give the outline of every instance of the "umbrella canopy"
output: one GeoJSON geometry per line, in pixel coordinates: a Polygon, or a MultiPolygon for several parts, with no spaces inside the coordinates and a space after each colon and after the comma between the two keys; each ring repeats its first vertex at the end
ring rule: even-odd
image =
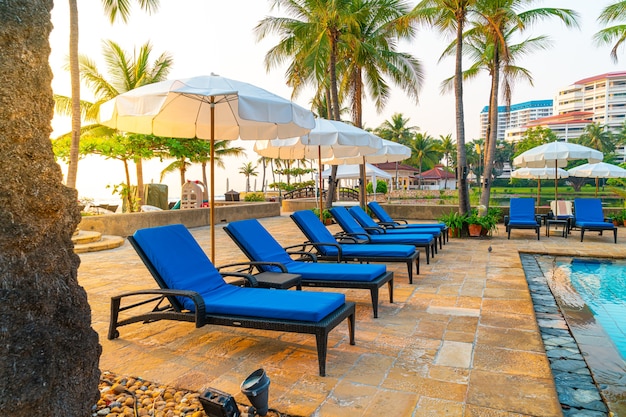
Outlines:
{"type": "Polygon", "coordinates": [[[356,156],[348,157],[335,156],[334,158],[323,159],[324,164],[337,165],[348,164],[346,165],[358,164],[362,164],[364,158],[366,163],[374,163],[397,162],[411,157],[411,149],[408,147],[399,143],[383,139],[382,140],[382,145],[380,149],[373,153],[367,154],[360,154],[356,156]]]}
{"type": "Polygon", "coordinates": [[[543,168],[544,167],[565,167],[572,160],[586,159],[591,163],[602,161],[603,157],[602,152],[581,145],[565,142],[560,142],[556,141],[538,146],[527,151],[514,158],[513,165],[519,167],[543,168]]]}
{"type": "Polygon", "coordinates": [[[521,179],[538,179],[537,202],[538,207],[540,202],[541,184],[541,179],[554,179],[569,178],[569,172],[561,168],[556,169],[547,167],[542,168],[520,168],[516,170],[511,172],[511,177],[521,179]]]}
{"type": "MultiPolygon", "coordinates": [[[[339,165],[337,170],[336,179],[356,179],[360,178],[360,165],[339,165]]],[[[386,172],[368,163],[367,162],[366,166],[366,176],[372,177],[373,176],[380,178],[390,179],[392,176],[386,172]]],[[[327,178],[331,175],[331,171],[332,170],[328,169],[322,172],[322,177],[327,178]]]]}
{"type": "MultiPolygon", "coordinates": [[[[517,156],[513,161],[513,165],[519,167],[539,168],[550,167],[556,171],[557,167],[565,167],[572,160],[586,159],[591,163],[601,162],[603,158],[603,153],[594,149],[572,143],[555,141],[535,147],[517,156]]],[[[555,174],[554,178],[555,182],[555,201],[558,200],[558,176],[555,174]]]]}
{"type": "MultiPolygon", "coordinates": [[[[285,138],[306,135],[315,125],[314,115],[309,111],[290,101],[251,84],[229,79],[212,74],[212,75],[175,80],[169,80],[144,86],[120,95],[102,105],[100,109],[99,123],[122,131],[168,137],[209,139],[207,140],[262,139],[285,138]]],[[[211,146],[211,157],[210,203],[211,259],[215,263],[214,206],[214,181],[215,177],[214,156],[214,147],[211,146]]]]}
{"type": "MultiPolygon", "coordinates": [[[[321,189],[322,179],[322,159],[326,158],[349,157],[377,152],[383,145],[382,139],[371,133],[349,124],[339,121],[316,118],[314,128],[306,135],[296,138],[281,140],[257,141],[254,148],[256,152],[265,157],[285,159],[317,159],[319,164],[319,183],[321,189]]],[[[322,217],[322,193],[319,193],[320,215],[322,217]]]]}
{"type": "Polygon", "coordinates": [[[568,171],[558,167],[556,171],[554,168],[542,167],[544,168],[522,168],[515,170],[511,172],[511,178],[528,179],[555,179],[555,174],[557,179],[564,178],[568,178],[570,174],[568,171]]]}
{"type": "Polygon", "coordinates": [[[574,177],[595,178],[596,184],[595,196],[597,197],[599,185],[598,178],[626,178],[626,170],[616,165],[603,162],[599,162],[597,163],[588,163],[568,170],[569,174],[574,177]]]}
{"type": "Polygon", "coordinates": [[[253,148],[259,155],[270,158],[290,160],[305,159],[324,159],[350,157],[362,154],[374,153],[382,147],[382,139],[364,130],[343,122],[316,118],[315,125],[307,135],[285,139],[257,140],[253,148]]]}

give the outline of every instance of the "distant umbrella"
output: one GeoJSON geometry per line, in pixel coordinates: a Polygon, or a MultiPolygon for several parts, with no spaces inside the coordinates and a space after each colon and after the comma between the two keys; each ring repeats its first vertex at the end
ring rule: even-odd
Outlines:
{"type": "Polygon", "coordinates": [[[521,168],[511,172],[511,178],[528,179],[538,179],[537,204],[539,206],[540,197],[541,189],[541,179],[555,179],[565,178],[569,177],[569,172],[561,168],[556,169],[547,167],[541,168],[521,168]]]}
{"type": "Polygon", "coordinates": [[[595,182],[596,186],[595,195],[597,197],[599,185],[599,178],[626,178],[626,170],[616,165],[603,162],[599,162],[597,163],[589,163],[573,168],[568,171],[570,176],[588,178],[595,178],[595,182]]]}
{"type": "MultiPolygon", "coordinates": [[[[566,167],[569,161],[574,160],[586,159],[591,163],[601,162],[603,158],[602,152],[580,145],[567,142],[563,142],[555,141],[535,147],[517,156],[513,161],[513,165],[517,167],[522,167],[537,168],[550,167],[555,170],[559,167],[566,167]]],[[[555,201],[558,200],[558,177],[555,173],[555,201]]]]}

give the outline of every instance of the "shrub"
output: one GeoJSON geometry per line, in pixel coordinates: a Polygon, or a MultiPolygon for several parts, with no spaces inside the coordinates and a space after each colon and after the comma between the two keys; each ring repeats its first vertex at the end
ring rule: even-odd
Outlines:
{"type": "Polygon", "coordinates": [[[244,197],[244,201],[249,202],[254,202],[265,201],[265,197],[263,193],[259,192],[251,192],[253,193],[248,192],[244,197]]]}
{"type": "MultiPolygon", "coordinates": [[[[377,180],[376,193],[382,194],[386,194],[388,190],[386,181],[382,180],[377,180]]],[[[368,182],[366,189],[367,193],[369,194],[373,193],[373,186],[371,182],[368,182]]]]}

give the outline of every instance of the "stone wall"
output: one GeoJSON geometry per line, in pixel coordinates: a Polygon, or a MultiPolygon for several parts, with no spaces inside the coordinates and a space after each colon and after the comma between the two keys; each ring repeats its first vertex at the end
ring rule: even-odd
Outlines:
{"type": "MultiPolygon", "coordinates": [[[[190,228],[195,227],[208,226],[210,222],[210,208],[199,208],[186,210],[170,210],[135,213],[126,213],[83,217],[78,228],[85,231],[96,231],[106,235],[128,236],[133,234],[135,230],[143,228],[180,223],[190,228]]],[[[215,209],[215,223],[226,223],[239,220],[254,218],[280,216],[280,204],[276,202],[221,202],[215,209]]]]}

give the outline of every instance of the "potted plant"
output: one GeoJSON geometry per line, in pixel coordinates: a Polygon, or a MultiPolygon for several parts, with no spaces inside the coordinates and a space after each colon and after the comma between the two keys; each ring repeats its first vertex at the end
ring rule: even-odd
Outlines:
{"type": "MultiPolygon", "coordinates": [[[[329,225],[332,224],[332,216],[328,209],[323,209],[322,212],[322,221],[325,225],[329,225]]],[[[320,217],[319,210],[318,208],[313,208],[312,210],[314,213],[318,218],[320,217]]]]}
{"type": "Polygon", "coordinates": [[[457,212],[451,212],[438,218],[438,221],[443,222],[448,228],[448,232],[450,237],[461,237],[461,232],[465,223],[466,215],[463,215],[457,212]]]}
{"type": "Polygon", "coordinates": [[[466,221],[468,229],[469,236],[476,237],[480,237],[483,228],[482,224],[483,220],[483,217],[479,216],[477,212],[474,209],[471,214],[467,216],[466,221]]]}

